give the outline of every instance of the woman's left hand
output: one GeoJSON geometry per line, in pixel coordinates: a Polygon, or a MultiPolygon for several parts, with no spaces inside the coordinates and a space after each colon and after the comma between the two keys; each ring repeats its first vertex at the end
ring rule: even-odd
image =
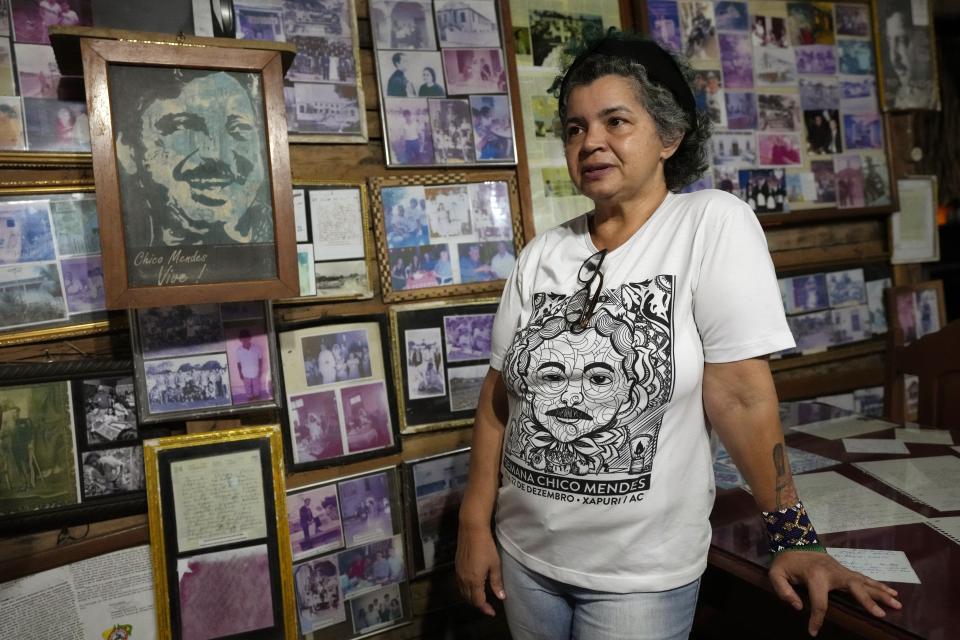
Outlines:
{"type": "Polygon", "coordinates": [[[896,598],[897,591],[864,575],[845,568],[828,554],[811,551],[788,551],[777,554],[770,568],[769,575],[774,590],[780,598],[798,610],[803,609],[803,602],[792,585],[805,585],[812,605],[808,629],[811,636],[816,636],[824,622],[827,609],[829,591],[840,590],[850,593],[868,612],[877,617],[887,615],[878,602],[892,609],[900,609],[902,605],[896,598]]]}

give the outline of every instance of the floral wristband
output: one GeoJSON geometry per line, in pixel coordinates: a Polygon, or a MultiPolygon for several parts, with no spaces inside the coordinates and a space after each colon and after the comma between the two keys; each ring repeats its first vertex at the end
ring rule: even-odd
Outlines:
{"type": "Polygon", "coordinates": [[[802,504],[799,500],[795,505],[771,512],[762,512],[761,516],[765,524],[769,540],[769,546],[771,553],[775,554],[787,550],[826,551],[820,543],[815,530],[802,504]]]}

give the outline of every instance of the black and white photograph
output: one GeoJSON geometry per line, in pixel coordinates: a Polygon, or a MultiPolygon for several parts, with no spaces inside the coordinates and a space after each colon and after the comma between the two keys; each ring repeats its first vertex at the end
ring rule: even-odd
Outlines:
{"type": "Polygon", "coordinates": [[[65,320],[68,315],[59,269],[56,262],[6,266],[0,266],[0,294],[4,302],[0,307],[0,329],[9,329],[59,320],[65,320]]]}
{"type": "Polygon", "coordinates": [[[784,94],[757,94],[757,100],[760,131],[772,131],[793,132],[799,129],[801,120],[800,115],[800,106],[796,95],[784,94]]]}
{"type": "Polygon", "coordinates": [[[852,269],[827,273],[826,276],[830,307],[836,307],[866,304],[866,289],[863,269],[852,269]]]}
{"type": "Polygon", "coordinates": [[[435,159],[436,164],[460,164],[477,162],[476,149],[469,101],[458,99],[436,99],[429,101],[429,108],[435,159]]]}
{"type": "Polygon", "coordinates": [[[826,277],[823,273],[809,274],[781,280],[780,283],[786,283],[787,296],[785,296],[787,313],[805,313],[825,309],[830,306],[826,277]]]}
{"type": "Polygon", "coordinates": [[[886,333],[888,329],[884,300],[885,290],[891,287],[892,283],[890,278],[884,278],[882,279],[866,281],[866,292],[867,300],[870,316],[870,324],[872,332],[876,335],[886,333]]]}
{"type": "Polygon", "coordinates": [[[714,166],[747,167],[757,165],[757,150],[755,133],[751,131],[743,131],[741,132],[717,132],[711,137],[712,157],[714,166]]]}
{"type": "Polygon", "coordinates": [[[227,357],[225,353],[214,353],[179,358],[144,361],[145,383],[149,412],[155,414],[214,407],[224,407],[232,405],[227,364],[227,357]]]}
{"type": "Polygon", "coordinates": [[[757,85],[763,85],[773,87],[783,87],[794,86],[797,81],[797,74],[795,57],[792,49],[766,46],[759,49],[755,49],[754,62],[755,77],[757,85]]]}
{"type": "Polygon", "coordinates": [[[406,330],[404,334],[408,388],[408,398],[413,399],[429,398],[446,395],[445,375],[443,357],[443,347],[440,328],[406,330]]]}
{"type": "Polygon", "coordinates": [[[369,4],[370,19],[376,49],[435,50],[437,46],[432,5],[429,0],[372,0],[369,4]]]}
{"type": "Polygon", "coordinates": [[[530,35],[534,65],[557,69],[561,68],[563,49],[566,43],[578,38],[589,41],[602,35],[604,27],[601,16],[569,13],[550,10],[530,10],[529,15],[530,35]]]}
{"type": "Polygon", "coordinates": [[[97,445],[136,440],[138,435],[136,403],[133,377],[111,378],[87,379],[82,382],[87,445],[97,445]]]}
{"type": "Polygon", "coordinates": [[[869,339],[872,335],[869,308],[865,305],[856,305],[832,310],[832,316],[831,320],[834,332],[832,343],[837,344],[844,344],[869,339]]]}
{"type": "Polygon", "coordinates": [[[446,49],[442,51],[444,69],[447,82],[447,94],[452,95],[461,95],[477,93],[506,93],[507,85],[505,67],[500,49],[446,49]]]}
{"type": "Polygon", "coordinates": [[[788,317],[787,321],[796,342],[796,351],[805,352],[826,349],[833,341],[832,313],[830,310],[826,310],[807,314],[788,317]]]}
{"type": "Polygon", "coordinates": [[[136,314],[139,331],[140,346],[144,358],[156,358],[180,356],[221,351],[225,351],[224,337],[219,304],[199,304],[168,307],[156,307],[138,310],[136,314]]]}
{"type": "Polygon", "coordinates": [[[448,367],[450,407],[451,412],[469,411],[477,409],[480,392],[483,382],[489,370],[489,364],[485,364],[448,367]]]}
{"type": "Polygon", "coordinates": [[[343,332],[318,336],[303,337],[301,348],[306,379],[308,386],[325,385],[371,377],[372,373],[368,332],[362,329],[343,332]]]}
{"type": "Polygon", "coordinates": [[[392,485],[394,476],[386,472],[378,472],[359,477],[340,481],[338,485],[345,544],[348,548],[374,541],[388,539],[394,535],[394,515],[391,503],[394,489],[392,485]]]}
{"type": "Polygon", "coordinates": [[[833,45],[810,45],[795,48],[798,73],[804,74],[821,75],[832,75],[837,73],[837,62],[833,45]]]}
{"type": "Polygon", "coordinates": [[[348,23],[350,7],[349,0],[283,0],[284,10],[284,24],[286,34],[290,36],[312,36],[316,37],[345,35],[351,27],[348,23]]]}
{"type": "Polygon", "coordinates": [[[61,257],[76,255],[98,254],[101,250],[99,228],[99,221],[96,208],[96,199],[94,194],[72,194],[65,197],[51,199],[49,204],[56,240],[57,248],[61,257]]]}
{"type": "Polygon", "coordinates": [[[458,513],[467,480],[470,451],[461,451],[448,455],[411,463],[411,468],[416,509],[416,519],[419,531],[419,557],[415,550],[414,557],[418,569],[425,572],[441,566],[452,564],[455,557],[458,533],[458,513]]]}
{"type": "Polygon", "coordinates": [[[870,33],[870,10],[868,6],[856,4],[842,4],[838,3],[834,5],[836,20],[836,29],[837,35],[846,36],[865,37],[869,37],[870,33]]]}
{"type": "MultiPolygon", "coordinates": [[[[474,232],[471,222],[470,194],[467,185],[447,185],[435,187],[423,187],[423,192],[429,229],[430,241],[466,236],[471,236],[474,232]]],[[[388,214],[388,219],[394,221],[394,217],[388,214]]]]}
{"type": "Polygon", "coordinates": [[[82,478],[83,494],[85,498],[101,497],[141,490],[145,488],[142,446],[130,446],[119,448],[103,449],[82,453],[82,478]]]}
{"type": "Polygon", "coordinates": [[[372,592],[384,586],[398,583],[406,579],[405,556],[402,537],[398,535],[386,539],[343,551],[336,555],[341,581],[341,590],[345,599],[352,599],[363,594],[372,592]]]}
{"type": "Polygon", "coordinates": [[[487,360],[490,356],[492,333],[495,314],[456,315],[444,316],[443,321],[447,362],[464,362],[476,360],[487,360]]]}
{"type": "Polygon", "coordinates": [[[340,591],[340,578],[335,557],[310,560],[294,566],[293,571],[297,601],[299,626],[301,634],[306,635],[344,621],[346,617],[345,611],[346,605],[340,591]]]}
{"type": "Polygon", "coordinates": [[[435,0],[434,9],[440,47],[500,47],[500,29],[494,0],[473,0],[466,2],[459,0],[435,0]]]}
{"type": "Polygon", "coordinates": [[[715,23],[714,4],[710,2],[692,0],[678,2],[683,42],[683,51],[687,57],[694,61],[703,60],[719,60],[720,55],[715,23]]]}
{"type": "Polygon", "coordinates": [[[819,111],[804,111],[803,114],[806,133],[806,148],[808,153],[814,155],[830,155],[842,152],[843,148],[841,133],[839,112],[835,110],[821,110],[819,111]]]}
{"type": "Polygon", "coordinates": [[[282,11],[278,8],[247,6],[236,4],[234,8],[237,27],[237,38],[284,42],[284,37],[282,11]]]}
{"type": "Polygon", "coordinates": [[[885,156],[881,153],[874,155],[862,155],[863,162],[864,196],[865,206],[878,206],[890,204],[891,200],[889,177],[885,156]]]}
{"type": "Polygon", "coordinates": [[[810,163],[812,172],[814,176],[816,191],[816,202],[821,203],[831,203],[836,202],[836,192],[837,190],[836,177],[832,160],[811,160],[810,163]]]}
{"type": "Polygon", "coordinates": [[[785,48],[789,47],[787,22],[786,18],[773,16],[755,15],[752,16],[751,33],[751,38],[755,47],[778,48],[785,48]]]}
{"type": "Polygon", "coordinates": [[[884,108],[889,110],[930,109],[939,109],[939,86],[930,12],[931,8],[926,1],[914,2],[907,0],[876,0],[874,5],[879,26],[879,49],[884,108]]]}
{"type": "Polygon", "coordinates": [[[343,546],[343,533],[336,484],[328,484],[312,488],[288,491],[286,499],[286,513],[294,562],[343,546]]]}
{"type": "Polygon", "coordinates": [[[356,83],[357,73],[352,40],[349,34],[343,37],[288,36],[286,40],[297,47],[297,54],[286,76],[287,80],[296,81],[347,83],[356,83]]]}
{"type": "Polygon", "coordinates": [[[354,260],[352,261],[324,262],[314,264],[314,269],[316,276],[316,297],[368,298],[372,296],[368,267],[366,260],[354,260]]]}
{"type": "Polygon", "coordinates": [[[361,120],[364,115],[360,103],[360,97],[355,86],[347,84],[296,82],[292,88],[293,107],[292,114],[288,108],[288,120],[295,133],[342,134],[358,134],[362,132],[361,120]]]}
{"type": "MultiPolygon", "coordinates": [[[[814,78],[807,77],[799,79],[800,105],[804,111],[836,110],[840,108],[840,86],[835,78],[814,78]]],[[[844,83],[848,82],[845,77],[844,83]]]]}
{"type": "Polygon", "coordinates": [[[434,163],[434,148],[428,100],[424,98],[386,98],[384,102],[387,144],[389,148],[391,165],[418,165],[434,163]]]}
{"type": "Polygon", "coordinates": [[[394,98],[435,97],[444,97],[447,93],[440,53],[435,51],[379,51],[377,55],[381,88],[381,95],[394,98]]]}
{"type": "Polygon", "coordinates": [[[474,231],[481,240],[513,240],[513,234],[511,207],[507,183],[498,181],[468,184],[470,197],[470,208],[474,231]]]}
{"type": "Polygon", "coordinates": [[[399,586],[394,584],[370,593],[364,594],[349,601],[354,632],[356,634],[364,634],[377,631],[399,623],[404,619],[404,614],[399,586]]]}
{"type": "Polygon", "coordinates": [[[511,111],[508,95],[483,95],[470,97],[470,102],[477,161],[481,162],[490,161],[514,161],[515,157],[511,111]]]}

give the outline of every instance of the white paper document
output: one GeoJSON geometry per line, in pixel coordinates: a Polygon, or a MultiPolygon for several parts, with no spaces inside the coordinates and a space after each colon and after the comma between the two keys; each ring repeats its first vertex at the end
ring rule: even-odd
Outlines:
{"type": "Polygon", "coordinates": [[[927,521],[928,525],[949,538],[955,543],[960,544],[960,516],[953,516],[955,517],[932,518],[927,521]]]}
{"type": "Polygon", "coordinates": [[[872,454],[909,454],[910,452],[904,441],[895,439],[844,438],[842,442],[847,453],[872,454]]]}
{"type": "Polygon", "coordinates": [[[960,453],[960,446],[953,446],[952,449],[958,453],[960,453]]]}
{"type": "Polygon", "coordinates": [[[924,522],[925,517],[833,471],[793,476],[796,488],[819,534],[866,529],[924,522]]]}
{"type": "Polygon", "coordinates": [[[960,458],[951,455],[920,458],[912,458],[855,463],[854,466],[869,474],[907,496],[939,511],[949,511],[960,510],[960,458]]]}
{"type": "Polygon", "coordinates": [[[920,584],[920,580],[903,551],[839,548],[827,547],[827,552],[842,565],[847,568],[861,573],[875,580],[883,582],[894,582],[920,584]]]}
{"type": "Polygon", "coordinates": [[[953,441],[952,434],[949,430],[931,429],[907,428],[899,428],[894,430],[895,438],[905,442],[952,445],[953,441]]]}
{"type": "Polygon", "coordinates": [[[857,436],[868,433],[872,433],[893,428],[898,425],[866,416],[848,416],[825,421],[806,424],[793,427],[792,431],[800,432],[831,440],[857,436]]]}

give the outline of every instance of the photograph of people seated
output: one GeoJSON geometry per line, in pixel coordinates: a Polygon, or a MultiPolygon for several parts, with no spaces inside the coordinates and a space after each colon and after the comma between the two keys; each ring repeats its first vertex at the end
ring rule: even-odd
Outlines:
{"type": "Polygon", "coordinates": [[[385,384],[381,381],[340,389],[346,428],[348,452],[354,453],[387,447],[392,444],[392,429],[385,384]]]}
{"type": "Polygon", "coordinates": [[[400,582],[406,578],[402,541],[400,535],[392,538],[345,551],[338,554],[338,560],[342,592],[345,598],[349,599],[355,596],[372,591],[380,587],[400,582]]]}

